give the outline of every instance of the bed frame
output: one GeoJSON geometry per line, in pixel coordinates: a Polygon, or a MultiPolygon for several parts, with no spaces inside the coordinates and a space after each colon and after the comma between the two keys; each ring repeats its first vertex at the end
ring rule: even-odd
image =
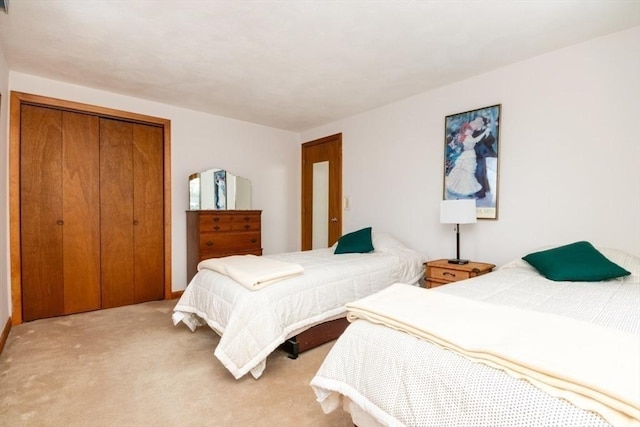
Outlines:
{"type": "Polygon", "coordinates": [[[292,359],[296,359],[300,353],[316,347],[330,341],[337,339],[343,332],[350,323],[345,316],[334,320],[328,321],[312,327],[302,332],[297,335],[286,340],[280,347],[288,353],[288,357],[292,359]]]}

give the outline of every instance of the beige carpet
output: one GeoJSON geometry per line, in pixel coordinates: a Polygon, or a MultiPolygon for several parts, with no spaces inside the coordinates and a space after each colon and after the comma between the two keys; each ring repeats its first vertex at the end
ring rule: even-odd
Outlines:
{"type": "Polygon", "coordinates": [[[236,381],[212,354],[219,337],[205,326],[192,333],[183,325],[172,326],[171,315],[175,301],[154,302],[30,322],[12,328],[0,360],[0,425],[7,426],[257,426],[352,426],[349,416],[340,410],[325,416],[308,384],[332,345],[332,342],[302,354],[297,360],[290,360],[283,351],[278,350],[269,357],[265,374],[256,381],[250,375],[236,381]]]}

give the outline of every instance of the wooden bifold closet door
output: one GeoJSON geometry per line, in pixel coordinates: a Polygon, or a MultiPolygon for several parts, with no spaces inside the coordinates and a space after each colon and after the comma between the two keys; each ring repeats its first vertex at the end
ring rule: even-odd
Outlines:
{"type": "Polygon", "coordinates": [[[93,116],[35,106],[25,105],[22,109],[23,126],[21,136],[21,233],[23,272],[23,311],[25,320],[92,310],[100,307],[99,148],[96,143],[98,136],[98,118],[93,116]]]}
{"type": "Polygon", "coordinates": [[[164,297],[163,218],[163,174],[162,165],[163,153],[161,128],[109,119],[100,119],[100,147],[101,219],[102,241],[101,247],[102,271],[102,307],[106,308],[159,299],[164,297]]]}
{"type": "Polygon", "coordinates": [[[21,109],[20,176],[20,223],[23,320],[30,320],[160,299],[164,297],[163,129],[159,127],[34,105],[23,105],[21,109]]]}

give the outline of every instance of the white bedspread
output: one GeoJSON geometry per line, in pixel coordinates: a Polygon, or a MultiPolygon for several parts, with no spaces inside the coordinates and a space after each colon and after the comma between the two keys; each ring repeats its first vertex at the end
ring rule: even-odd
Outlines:
{"type": "Polygon", "coordinates": [[[361,319],[380,324],[413,335],[478,362],[500,369],[518,378],[522,378],[554,396],[564,398],[578,407],[596,412],[613,425],[637,425],[640,421],[640,341],[636,335],[558,315],[486,303],[439,292],[430,291],[403,284],[394,284],[386,289],[347,305],[347,318],[351,321],[361,319]],[[473,320],[468,322],[460,313],[473,320]]]}
{"type": "MultiPolygon", "coordinates": [[[[609,426],[608,422],[596,413],[579,408],[564,399],[553,396],[528,382],[486,365],[474,362],[465,357],[413,336],[362,320],[355,320],[335,344],[311,382],[314,392],[326,413],[342,405],[342,397],[356,405],[379,425],[394,426],[449,425],[464,426],[609,426]]],[[[445,293],[495,304],[521,308],[559,315],[635,335],[640,341],[640,259],[618,251],[602,250],[608,258],[632,272],[631,276],[604,282],[584,283],[547,281],[523,261],[517,260],[496,272],[473,279],[437,288],[432,291],[445,293]]],[[[606,373],[610,366],[597,366],[606,373]]],[[[464,319],[466,313],[457,313],[464,319]]]]}
{"type": "Polygon", "coordinates": [[[257,290],[287,278],[298,275],[303,273],[304,269],[301,265],[293,263],[285,262],[265,257],[248,254],[249,255],[235,255],[226,257],[207,259],[199,262],[197,270],[209,269],[230,277],[242,285],[251,290],[257,290]]]}
{"type": "Polygon", "coordinates": [[[398,281],[416,283],[423,273],[424,256],[403,246],[398,246],[368,254],[349,254],[333,255],[333,249],[323,249],[266,256],[272,259],[299,264],[304,268],[304,273],[256,291],[252,291],[240,285],[230,278],[210,270],[203,270],[197,273],[174,308],[174,323],[183,322],[193,330],[204,322],[222,336],[214,354],[237,379],[250,372],[257,380],[265,369],[267,356],[288,338],[314,325],[345,315],[345,304],[378,291],[398,281]]]}

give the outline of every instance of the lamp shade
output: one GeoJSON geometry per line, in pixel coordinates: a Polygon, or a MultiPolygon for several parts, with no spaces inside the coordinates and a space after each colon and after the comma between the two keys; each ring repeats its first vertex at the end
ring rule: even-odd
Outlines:
{"type": "Polygon", "coordinates": [[[476,209],[476,203],[475,199],[461,199],[457,200],[445,200],[441,201],[440,210],[440,222],[444,224],[462,224],[475,223],[477,222],[476,209]]]}

